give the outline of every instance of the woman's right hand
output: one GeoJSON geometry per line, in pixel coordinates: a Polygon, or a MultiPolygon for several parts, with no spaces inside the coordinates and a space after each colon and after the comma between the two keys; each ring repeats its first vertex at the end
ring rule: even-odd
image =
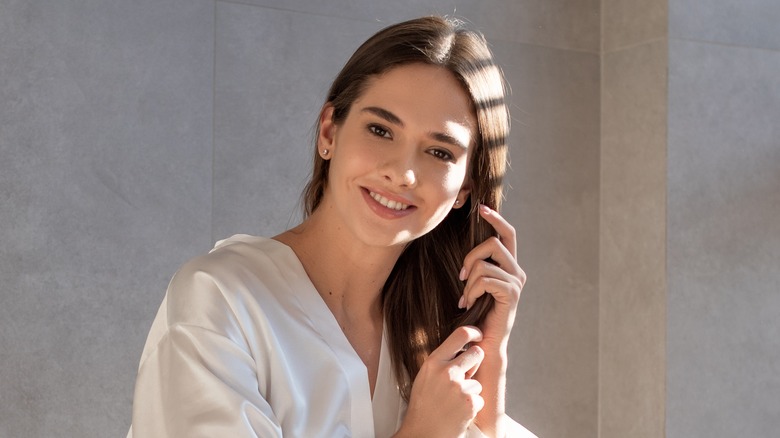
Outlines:
{"type": "Polygon", "coordinates": [[[430,354],[421,367],[414,381],[405,419],[396,437],[461,437],[484,405],[484,401],[480,394],[483,388],[478,381],[472,378],[484,357],[484,352],[479,346],[473,345],[463,351],[468,344],[478,342],[482,339],[482,333],[475,327],[466,326],[458,328],[435,350],[430,354]]]}

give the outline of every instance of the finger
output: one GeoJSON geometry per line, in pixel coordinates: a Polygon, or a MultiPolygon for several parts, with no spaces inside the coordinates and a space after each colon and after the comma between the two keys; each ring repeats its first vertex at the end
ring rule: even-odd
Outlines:
{"type": "Polygon", "coordinates": [[[472,395],[471,398],[471,402],[474,408],[473,413],[475,415],[484,408],[485,404],[484,398],[479,395],[472,395]]]}
{"type": "Polygon", "coordinates": [[[463,351],[465,346],[469,343],[482,341],[482,333],[478,328],[471,326],[462,326],[455,329],[442,343],[442,344],[431,353],[430,357],[443,362],[448,362],[454,358],[463,351]]]}
{"type": "Polygon", "coordinates": [[[473,288],[475,283],[480,280],[481,277],[488,277],[503,278],[509,275],[499,267],[483,260],[477,260],[470,270],[466,283],[463,288],[462,295],[457,306],[463,309],[467,307],[467,300],[471,294],[469,293],[473,288]]]}
{"type": "Polygon", "coordinates": [[[502,244],[507,248],[512,257],[516,259],[517,254],[516,249],[516,233],[515,228],[496,211],[482,204],[479,207],[480,216],[486,220],[496,231],[502,244]]]}
{"type": "Polygon", "coordinates": [[[515,264],[515,258],[509,251],[501,240],[496,236],[492,236],[477,245],[469,252],[464,260],[464,263],[470,259],[471,261],[482,259],[482,260],[491,259],[499,265],[515,264]]]}
{"type": "Polygon", "coordinates": [[[472,379],[467,379],[462,381],[461,386],[461,391],[465,394],[472,394],[476,395],[481,394],[483,388],[481,384],[478,380],[472,379]]]}
{"type": "Polygon", "coordinates": [[[524,285],[527,278],[525,272],[516,264],[507,268],[488,262],[490,261],[477,260],[472,267],[465,285],[464,286],[464,291],[470,289],[476,281],[483,277],[487,277],[494,278],[498,280],[516,284],[521,287],[524,285]]]}
{"type": "Polygon", "coordinates": [[[477,346],[473,346],[473,347],[478,348],[482,351],[482,358],[477,364],[465,371],[464,377],[467,379],[471,379],[477,372],[481,364],[484,359],[484,351],[481,347],[477,346]]]}
{"type": "Polygon", "coordinates": [[[515,284],[490,277],[480,277],[469,290],[464,291],[462,302],[466,309],[470,309],[479,297],[487,293],[493,296],[498,303],[513,305],[519,302],[519,297],[521,288],[515,284]]]}
{"type": "Polygon", "coordinates": [[[516,260],[505,246],[495,237],[491,237],[478,245],[469,252],[464,259],[463,267],[459,276],[461,281],[468,279],[471,276],[474,265],[482,261],[490,259],[496,265],[507,272],[511,275],[517,275],[521,270],[516,260]]]}
{"type": "Polygon", "coordinates": [[[522,270],[518,266],[514,266],[507,268],[498,265],[485,260],[477,259],[472,264],[468,277],[464,286],[464,291],[468,289],[481,277],[490,277],[509,282],[517,280],[517,273],[522,270]]]}
{"type": "Polygon", "coordinates": [[[484,358],[484,352],[481,347],[475,345],[470,347],[464,352],[451,361],[452,366],[450,367],[451,377],[459,379],[462,379],[466,377],[467,373],[478,368],[484,358]]]}
{"type": "Polygon", "coordinates": [[[517,266],[513,267],[510,273],[502,267],[493,264],[486,261],[478,260],[473,266],[470,273],[463,290],[464,295],[474,287],[476,283],[484,278],[493,279],[504,282],[516,284],[522,288],[523,282],[523,274],[522,269],[517,266]]]}

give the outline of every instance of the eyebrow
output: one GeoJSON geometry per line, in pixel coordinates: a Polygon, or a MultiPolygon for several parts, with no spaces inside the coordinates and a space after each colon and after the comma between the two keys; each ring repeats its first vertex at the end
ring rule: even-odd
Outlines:
{"type": "Polygon", "coordinates": [[[391,112],[382,108],[376,107],[366,107],[362,109],[362,112],[367,112],[375,115],[386,120],[391,123],[404,127],[404,124],[401,119],[391,112]]]}
{"type": "MultiPolygon", "coordinates": [[[[361,112],[366,112],[377,116],[385,120],[390,123],[403,127],[405,126],[402,120],[397,116],[388,110],[378,107],[370,106],[362,109],[361,112]]],[[[449,134],[438,132],[434,132],[429,135],[437,141],[445,143],[467,150],[469,147],[449,134]]]]}

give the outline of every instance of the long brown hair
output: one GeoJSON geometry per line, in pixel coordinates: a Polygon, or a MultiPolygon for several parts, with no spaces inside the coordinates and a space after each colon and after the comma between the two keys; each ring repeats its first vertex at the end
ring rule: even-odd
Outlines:
{"type": "MultiPolygon", "coordinates": [[[[396,263],[382,290],[382,301],[390,353],[402,395],[408,400],[413,382],[425,358],[458,326],[479,323],[492,306],[492,299],[486,294],[466,313],[456,307],[464,286],[457,278],[466,254],[477,245],[495,233],[491,226],[479,217],[477,209],[482,203],[498,211],[502,198],[502,180],[507,164],[508,111],[505,104],[505,83],[483,36],[479,33],[465,28],[463,21],[439,17],[424,17],[387,27],[370,38],[357,49],[333,82],[326,101],[334,106],[333,121],[338,124],[345,120],[352,104],[364,91],[368,79],[398,66],[413,63],[422,63],[445,67],[459,80],[472,101],[478,124],[478,131],[467,177],[471,192],[463,207],[451,210],[447,217],[432,231],[408,244],[396,263]]],[[[328,180],[329,161],[322,159],[315,149],[313,174],[303,193],[304,213],[308,218],[321,202],[328,180]]]]}

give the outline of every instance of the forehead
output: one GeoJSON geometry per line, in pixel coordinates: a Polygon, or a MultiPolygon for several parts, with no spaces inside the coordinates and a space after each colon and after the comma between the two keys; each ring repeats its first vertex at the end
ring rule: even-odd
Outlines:
{"type": "Polygon", "coordinates": [[[379,106],[398,116],[404,123],[431,130],[443,130],[454,123],[468,129],[471,133],[476,132],[476,119],[471,99],[461,83],[450,71],[442,67],[423,64],[410,64],[393,68],[386,72],[369,79],[363,92],[353,105],[358,111],[365,106],[379,106]]]}

